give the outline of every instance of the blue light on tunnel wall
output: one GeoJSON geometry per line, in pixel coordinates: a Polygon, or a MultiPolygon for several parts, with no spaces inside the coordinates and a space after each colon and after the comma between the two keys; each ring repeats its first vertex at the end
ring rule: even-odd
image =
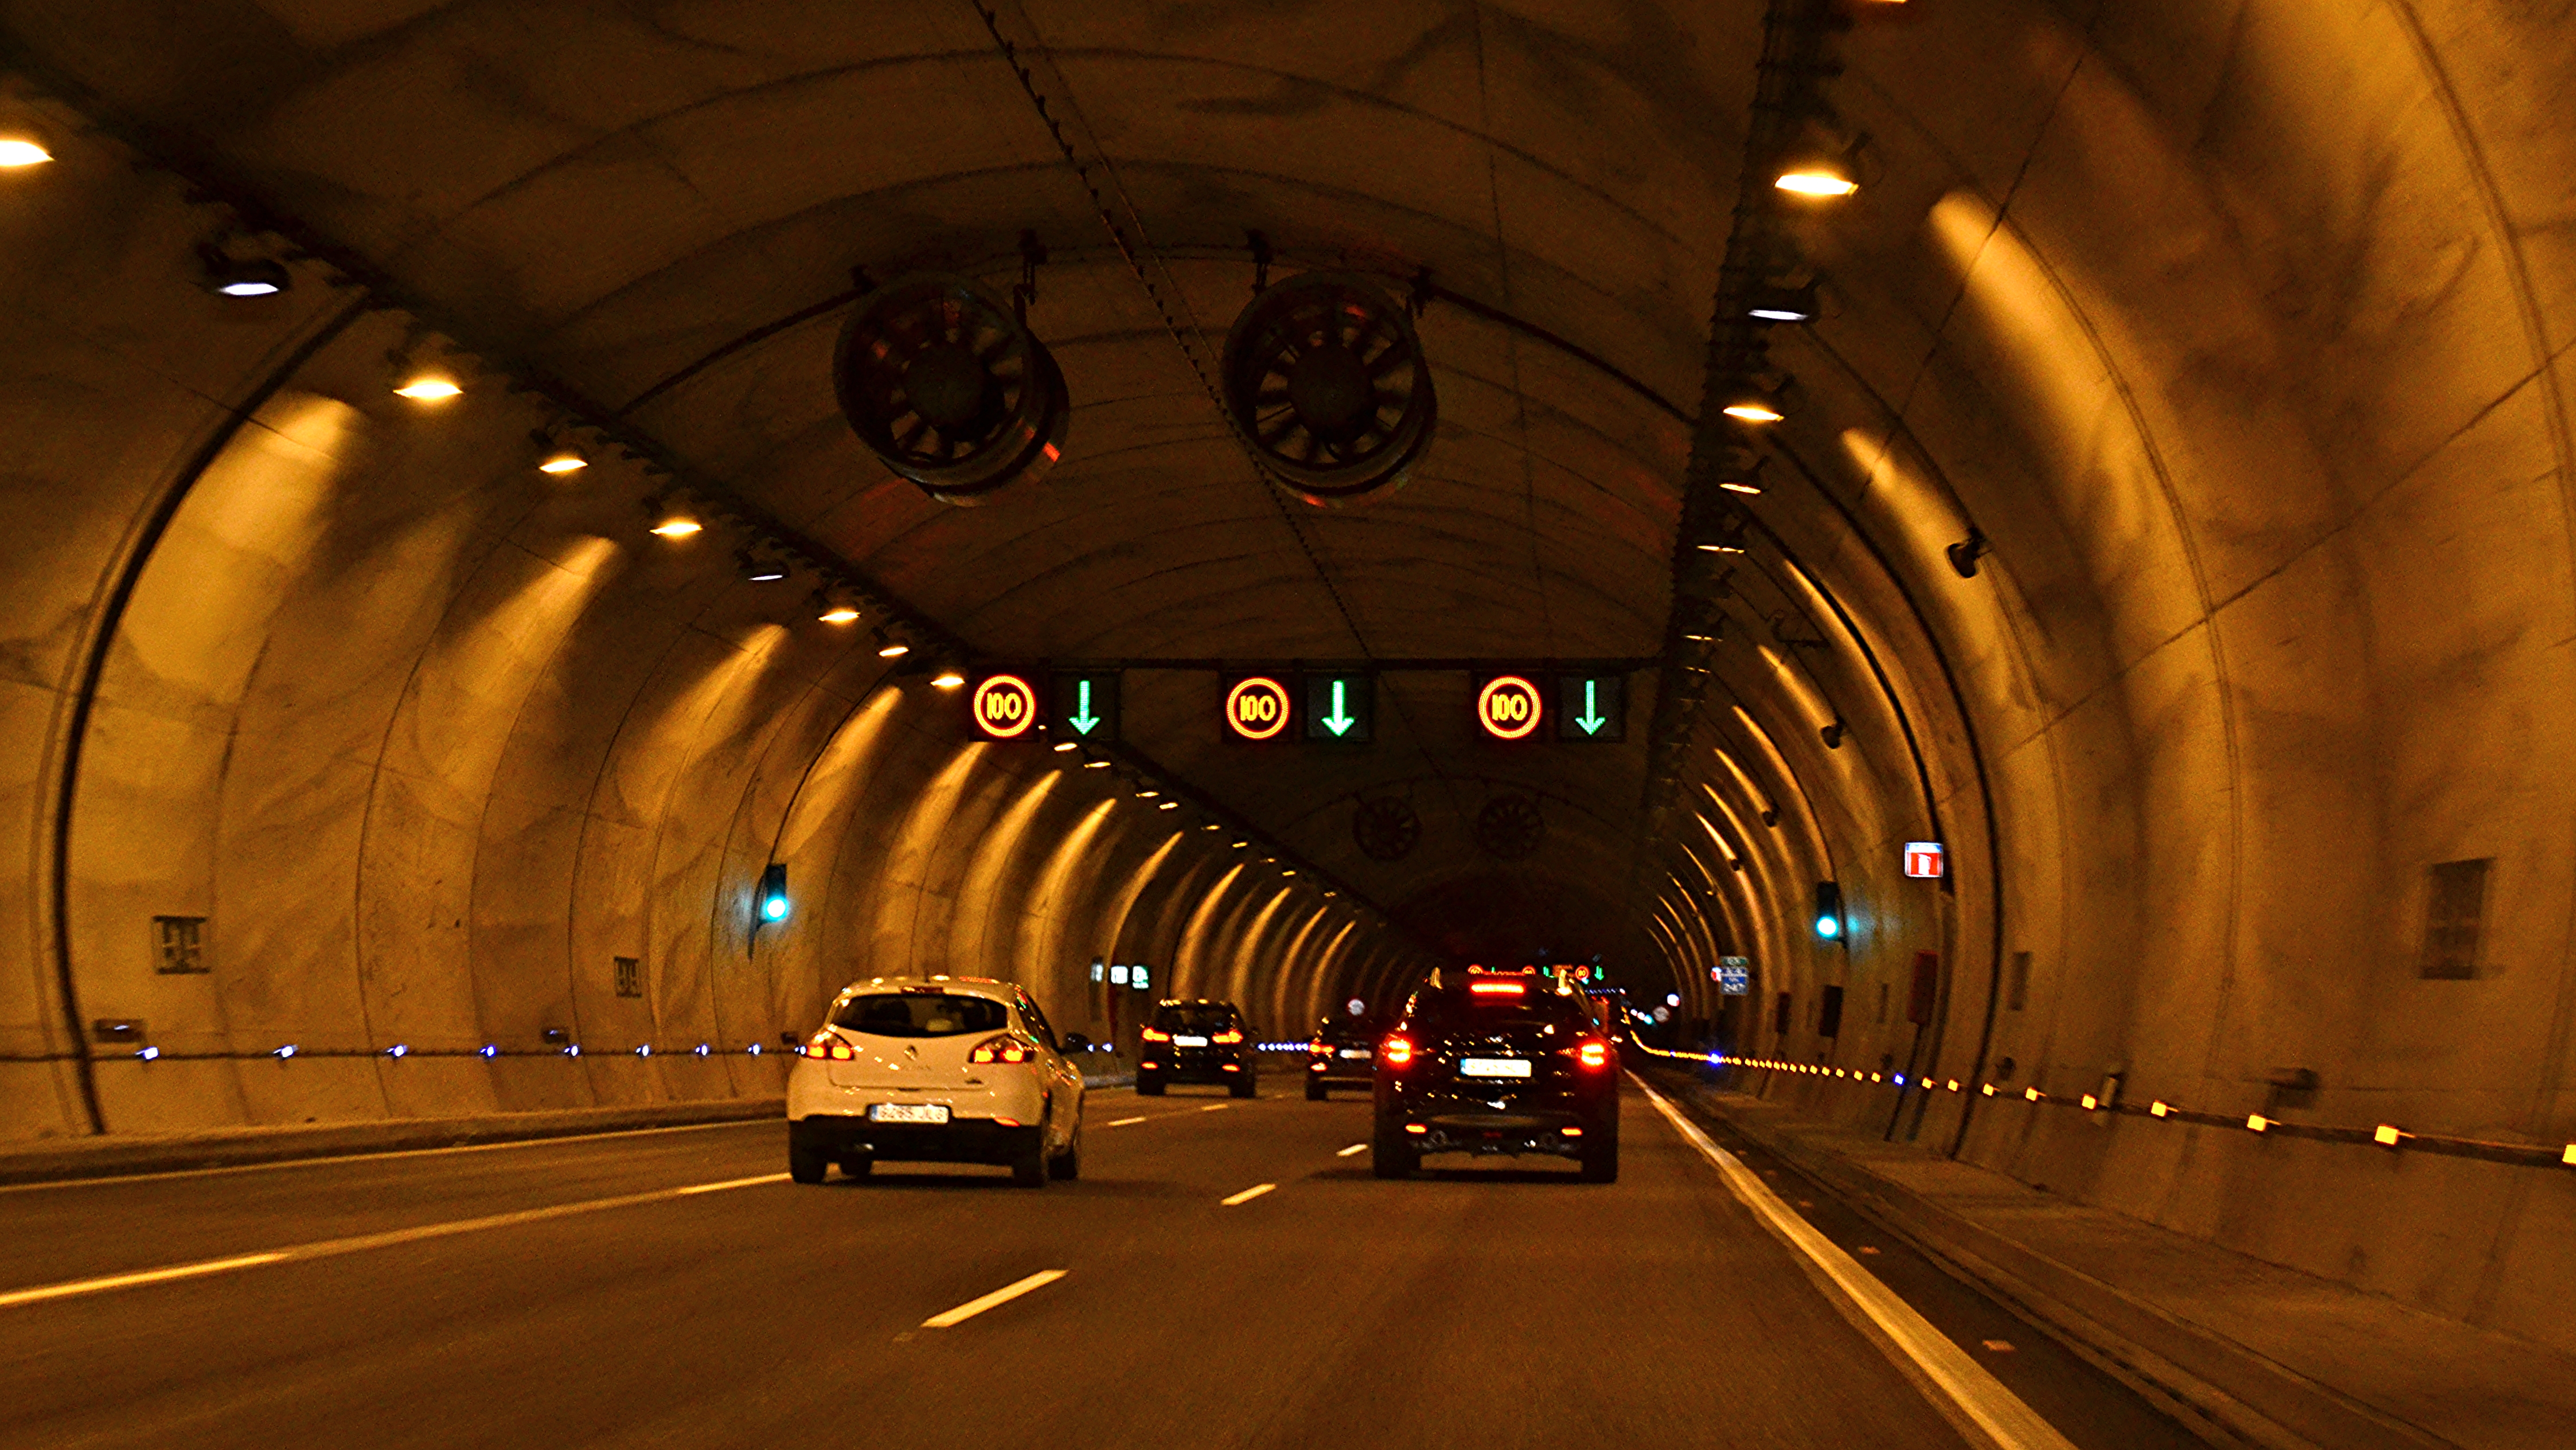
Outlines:
{"type": "Polygon", "coordinates": [[[1837,883],[1830,881],[1817,882],[1815,897],[1815,931],[1820,938],[1831,940],[1841,937],[1843,930],[1843,907],[1837,883]]]}
{"type": "Polygon", "coordinates": [[[784,920],[790,915],[790,902],[787,892],[786,866],[773,862],[765,868],[757,896],[757,910],[760,920],[765,923],[776,923],[784,920]]]}

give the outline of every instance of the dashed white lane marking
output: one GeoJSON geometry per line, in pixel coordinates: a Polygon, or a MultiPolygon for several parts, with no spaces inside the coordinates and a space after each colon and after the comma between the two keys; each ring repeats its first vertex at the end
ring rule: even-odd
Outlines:
{"type": "Polygon", "coordinates": [[[1220,1201],[1222,1206],[1237,1206],[1274,1191],[1277,1186],[1275,1183],[1263,1183],[1229,1196],[1220,1201]]]}
{"type": "Polygon", "coordinates": [[[1231,1102],[1206,1105],[1200,1108],[1201,1112],[1210,1112],[1227,1110],[1232,1107],[1231,1102]]]}
{"type": "Polygon", "coordinates": [[[1109,1127],[1124,1126],[1150,1121],[1148,1116],[1133,1116],[1109,1122],[1103,1125],[1109,1127]]]}
{"type": "Polygon", "coordinates": [[[1641,1091],[1690,1146],[1717,1169],[1730,1191],[1776,1236],[1809,1259],[1961,1413],[2002,1450],[2076,1450],[2071,1442],[1853,1258],[1807,1223],[1752,1171],[1716,1144],[1649,1085],[1631,1076],[1641,1091]]]}
{"type": "Polygon", "coordinates": [[[1337,1151],[1335,1157],[1350,1157],[1367,1150],[1370,1145],[1364,1142],[1354,1144],[1337,1151]]]}
{"type": "Polygon", "coordinates": [[[1051,1269],[1038,1272],[923,1321],[923,1328],[946,1329],[1065,1277],[1068,1271],[1060,1269],[1051,1269]]]}
{"type": "Polygon", "coordinates": [[[652,1191],[310,1243],[287,1248],[163,1268],[97,1277],[0,1293],[0,1309],[281,1263],[306,1261],[391,1246],[546,1221],[622,1207],[673,1201],[690,1196],[787,1181],[788,1174],[781,1173],[652,1191]]]}

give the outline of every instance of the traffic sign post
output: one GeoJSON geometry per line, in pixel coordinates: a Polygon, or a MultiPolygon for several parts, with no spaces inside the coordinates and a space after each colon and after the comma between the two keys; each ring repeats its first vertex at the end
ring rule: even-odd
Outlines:
{"type": "Polygon", "coordinates": [[[1042,715],[1037,691],[1027,675],[998,671],[978,677],[969,695],[970,722],[978,737],[999,743],[1033,738],[1042,715]]]}
{"type": "Polygon", "coordinates": [[[1749,958],[1738,956],[1721,957],[1720,965],[1712,969],[1712,976],[1718,982],[1722,996],[1745,996],[1750,994],[1751,964],[1749,958]]]}
{"type": "Polygon", "coordinates": [[[1048,723],[1050,733],[1057,738],[1090,743],[1114,743],[1120,739],[1120,675],[1113,671],[1095,672],[1057,672],[1051,682],[1048,723]]]}
{"type": "Polygon", "coordinates": [[[1491,738],[1503,741],[1526,740],[1537,733],[1545,716],[1544,694],[1530,676],[1504,673],[1487,678],[1480,684],[1476,699],[1476,723],[1491,738]]]}
{"type": "Polygon", "coordinates": [[[1232,680],[1223,699],[1222,720],[1230,737],[1247,742],[1267,742],[1286,736],[1295,717],[1293,695],[1279,676],[1251,675],[1232,680]]]}
{"type": "Polygon", "coordinates": [[[1557,675],[1555,734],[1559,741],[1578,743],[1619,743],[1625,739],[1626,675],[1557,675]]]}
{"type": "Polygon", "coordinates": [[[1374,679],[1370,674],[1354,672],[1309,673],[1302,677],[1304,738],[1313,743],[1367,744],[1373,740],[1374,714],[1374,679]]]}

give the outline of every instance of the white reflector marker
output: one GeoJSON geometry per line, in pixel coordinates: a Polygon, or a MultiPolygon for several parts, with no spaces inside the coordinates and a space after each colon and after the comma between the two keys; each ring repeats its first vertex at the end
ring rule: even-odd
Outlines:
{"type": "Polygon", "coordinates": [[[1051,1269],[1032,1274],[1009,1285],[925,1320],[922,1327],[943,1329],[951,1327],[1065,1277],[1068,1271],[1060,1269],[1051,1269]]]}
{"type": "Polygon", "coordinates": [[[1277,1186],[1275,1183],[1263,1183],[1229,1196],[1221,1200],[1221,1206],[1237,1206],[1274,1191],[1277,1186]]]}
{"type": "Polygon", "coordinates": [[[2073,1444],[1899,1296],[1784,1203],[1762,1180],[1712,1141],[1653,1088],[1631,1076],[1655,1108],[1700,1155],[1717,1168],[1728,1188],[1771,1232],[1816,1265],[1853,1308],[1866,1316],[1922,1377],[1999,1450],[2076,1450],[2073,1444]]]}

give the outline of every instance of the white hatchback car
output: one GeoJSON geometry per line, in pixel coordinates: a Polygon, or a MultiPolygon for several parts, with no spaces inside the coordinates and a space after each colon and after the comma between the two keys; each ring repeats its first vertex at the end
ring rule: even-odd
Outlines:
{"type": "Polygon", "coordinates": [[[786,1087],[790,1174],[798,1183],[820,1183],[835,1161],[849,1177],[866,1174],[878,1160],[986,1163],[1011,1166],[1016,1182],[1029,1187],[1078,1176],[1084,1083],[1033,1000],[1014,984],[969,976],[879,977],[847,986],[833,1001],[824,1025],[800,1048],[786,1087]]]}

